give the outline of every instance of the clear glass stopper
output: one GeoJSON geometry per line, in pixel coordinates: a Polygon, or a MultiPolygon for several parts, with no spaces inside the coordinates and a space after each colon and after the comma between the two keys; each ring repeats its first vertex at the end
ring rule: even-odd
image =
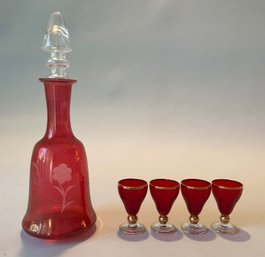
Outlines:
{"type": "Polygon", "coordinates": [[[55,12],[51,14],[46,33],[44,37],[42,48],[45,51],[50,52],[51,55],[46,64],[52,73],[49,77],[52,78],[67,78],[66,70],[70,65],[70,61],[66,58],[66,54],[72,51],[69,38],[69,33],[67,28],[65,25],[64,20],[60,12],[55,12]]]}

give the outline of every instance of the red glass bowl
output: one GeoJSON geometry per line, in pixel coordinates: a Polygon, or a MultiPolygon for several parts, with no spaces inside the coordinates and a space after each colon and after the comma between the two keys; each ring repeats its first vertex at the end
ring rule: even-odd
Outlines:
{"type": "Polygon", "coordinates": [[[158,211],[160,215],[168,215],[171,209],[173,204],[177,197],[179,193],[179,189],[180,185],[177,181],[166,179],[155,179],[151,181],[150,180],[149,186],[151,195],[155,203],[157,210],[158,211]]]}
{"type": "Polygon", "coordinates": [[[216,179],[212,181],[212,188],[213,194],[217,203],[217,205],[219,210],[222,215],[227,216],[231,214],[243,191],[243,184],[237,181],[225,179],[216,179]]]}
{"type": "Polygon", "coordinates": [[[118,191],[127,212],[130,215],[136,216],[147,193],[148,187],[148,185],[146,181],[140,179],[136,179],[131,178],[127,179],[124,179],[118,182],[118,191]]]}
{"type": "Polygon", "coordinates": [[[199,179],[186,179],[181,182],[181,192],[187,206],[187,208],[190,214],[194,216],[198,216],[202,210],[203,207],[210,195],[211,191],[211,183],[207,181],[199,179]]]}

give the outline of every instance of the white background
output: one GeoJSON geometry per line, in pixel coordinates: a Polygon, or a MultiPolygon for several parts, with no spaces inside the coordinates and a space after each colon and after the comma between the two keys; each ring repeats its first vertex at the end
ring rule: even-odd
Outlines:
{"type": "MultiPolygon", "coordinates": [[[[0,17],[0,119],[0,154],[1,158],[0,181],[0,256],[24,257],[39,256],[162,256],[261,256],[264,247],[265,211],[264,193],[265,143],[265,89],[264,85],[265,77],[265,2],[260,0],[133,0],[101,0],[49,1],[37,0],[13,1],[1,0],[0,17]],[[76,135],[85,144],[89,162],[92,201],[98,216],[96,233],[89,239],[70,242],[55,243],[34,239],[21,232],[21,222],[27,206],[29,169],[32,148],[44,133],[46,125],[46,111],[43,87],[37,78],[46,76],[49,72],[45,65],[48,55],[40,50],[49,16],[54,11],[61,11],[69,28],[73,50],[69,57],[71,64],[68,74],[79,82],[73,89],[72,102],[72,126],[76,135]],[[142,206],[139,217],[148,229],[148,233],[138,237],[122,237],[117,233],[119,224],[125,221],[126,214],[117,192],[117,180],[126,177],[135,177],[149,180],[159,177],[181,180],[190,176],[210,180],[217,178],[229,178],[241,181],[244,185],[244,192],[231,217],[233,222],[241,228],[241,232],[235,236],[223,237],[212,232],[201,237],[188,237],[180,232],[170,236],[161,236],[150,233],[149,227],[158,217],[149,193],[142,206]]],[[[180,194],[168,218],[178,226],[189,217],[180,194]]],[[[214,200],[211,196],[201,214],[201,221],[208,226],[219,218],[219,214],[214,200]]]]}

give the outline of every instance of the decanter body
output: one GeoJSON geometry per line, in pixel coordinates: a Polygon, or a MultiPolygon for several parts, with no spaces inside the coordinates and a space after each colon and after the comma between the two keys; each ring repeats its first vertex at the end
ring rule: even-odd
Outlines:
{"type": "Polygon", "coordinates": [[[96,220],[96,216],[92,206],[90,198],[87,160],[85,150],[83,145],[74,135],[71,128],[70,119],[70,107],[71,89],[75,80],[60,78],[44,78],[40,80],[44,83],[47,108],[47,128],[44,136],[34,147],[31,161],[30,180],[28,207],[22,223],[23,229],[32,236],[49,239],[59,239],[80,234],[89,230],[96,220]]]}

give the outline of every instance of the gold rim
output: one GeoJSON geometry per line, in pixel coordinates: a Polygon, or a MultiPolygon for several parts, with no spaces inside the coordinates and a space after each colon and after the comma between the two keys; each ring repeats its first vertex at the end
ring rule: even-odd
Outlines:
{"type": "Polygon", "coordinates": [[[179,182],[173,180],[167,179],[155,179],[149,182],[150,186],[152,186],[157,189],[162,190],[170,190],[175,189],[180,187],[180,186],[179,182]],[[174,186],[158,186],[153,184],[154,181],[160,181],[158,180],[163,181],[169,181],[175,183],[177,184],[174,186]]]}
{"type": "Polygon", "coordinates": [[[232,190],[238,190],[243,189],[243,184],[240,182],[234,180],[224,179],[217,179],[212,181],[212,185],[213,185],[221,189],[232,190]],[[217,181],[230,182],[231,182],[238,185],[239,186],[230,187],[232,186],[225,186],[217,184],[216,183],[217,181]]]}
{"type": "Polygon", "coordinates": [[[119,181],[118,184],[118,185],[124,189],[129,190],[139,190],[144,188],[148,186],[148,183],[144,180],[140,179],[128,178],[129,179],[124,179],[119,181]],[[122,184],[122,182],[126,181],[130,181],[128,180],[135,181],[136,181],[144,183],[143,185],[135,186],[127,186],[122,184]]]}
{"type": "Polygon", "coordinates": [[[189,189],[196,190],[205,190],[210,188],[211,187],[211,183],[205,180],[199,179],[186,179],[182,181],[181,180],[181,185],[182,185],[187,188],[189,189]],[[204,182],[208,184],[207,186],[191,186],[184,183],[187,181],[191,181],[191,180],[195,181],[199,181],[204,182]]]}

